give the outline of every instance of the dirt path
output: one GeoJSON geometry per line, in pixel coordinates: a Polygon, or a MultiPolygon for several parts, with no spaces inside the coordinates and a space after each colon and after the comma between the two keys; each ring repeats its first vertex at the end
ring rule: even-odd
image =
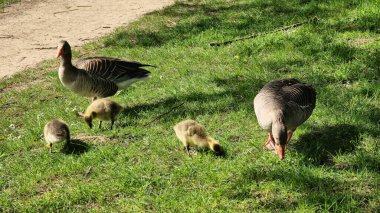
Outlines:
{"type": "Polygon", "coordinates": [[[110,32],[116,27],[126,25],[144,14],[164,7],[173,3],[175,0],[115,0],[111,1],[103,0],[31,0],[27,1],[23,0],[21,2],[10,7],[5,8],[4,13],[0,13],[0,79],[33,66],[37,63],[45,59],[54,58],[58,41],[64,39],[69,41],[72,46],[80,46],[88,40],[96,38],[110,32]]]}

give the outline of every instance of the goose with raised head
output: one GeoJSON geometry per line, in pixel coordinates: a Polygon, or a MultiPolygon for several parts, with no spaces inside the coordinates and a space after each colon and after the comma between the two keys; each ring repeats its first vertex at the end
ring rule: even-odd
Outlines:
{"type": "Polygon", "coordinates": [[[265,85],[259,92],[254,99],[254,109],[259,125],[264,129],[269,132],[269,136],[265,146],[269,149],[276,150],[281,160],[284,158],[285,149],[297,127],[306,121],[311,116],[316,104],[316,91],[312,86],[301,82],[296,79],[283,79],[279,80],[275,80],[265,85]]]}
{"type": "Polygon", "coordinates": [[[54,143],[58,143],[64,141],[68,144],[70,143],[70,134],[68,125],[62,120],[58,119],[54,119],[50,121],[44,126],[44,136],[46,143],[46,144],[50,149],[50,153],[52,153],[52,147],[54,143]]]}
{"type": "Polygon", "coordinates": [[[93,101],[98,97],[102,98],[112,96],[119,90],[123,89],[128,86],[137,81],[146,80],[150,78],[150,72],[142,67],[152,66],[146,64],[142,64],[138,62],[130,61],[115,58],[101,57],[95,57],[79,59],[74,66],[72,62],[72,53],[70,45],[67,41],[60,41],[58,47],[57,58],[60,57],[61,61],[58,72],[60,81],[65,87],[82,96],[89,97],[93,97],[93,101]]]}

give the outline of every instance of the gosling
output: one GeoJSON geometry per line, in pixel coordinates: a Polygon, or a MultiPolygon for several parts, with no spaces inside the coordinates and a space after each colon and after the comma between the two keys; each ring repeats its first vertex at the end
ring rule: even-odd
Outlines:
{"type": "Polygon", "coordinates": [[[101,98],[103,99],[98,99],[92,102],[87,108],[84,114],[81,112],[77,115],[83,118],[83,119],[88,125],[91,129],[93,126],[92,121],[95,119],[99,119],[99,130],[101,127],[102,121],[106,121],[111,120],[111,123],[110,128],[112,129],[116,116],[122,111],[123,107],[116,102],[108,98],[101,98]]]}
{"type": "Polygon", "coordinates": [[[206,148],[212,150],[217,155],[221,155],[222,153],[222,149],[218,141],[215,140],[207,134],[205,127],[193,120],[184,120],[174,126],[174,130],[178,138],[183,144],[185,148],[188,155],[189,156],[190,156],[189,149],[190,146],[197,147],[206,148]]]}
{"type": "Polygon", "coordinates": [[[62,142],[66,140],[66,144],[70,144],[70,134],[68,126],[63,120],[57,119],[55,119],[50,121],[45,125],[44,130],[44,137],[48,147],[50,147],[50,153],[52,153],[52,149],[53,143],[57,143],[62,142]]]}

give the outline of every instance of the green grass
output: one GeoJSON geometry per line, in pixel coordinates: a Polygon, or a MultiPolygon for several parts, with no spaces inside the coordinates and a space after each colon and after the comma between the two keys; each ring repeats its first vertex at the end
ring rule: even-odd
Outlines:
{"type": "MultiPolygon", "coordinates": [[[[377,212],[380,208],[379,95],[380,39],[380,5],[378,1],[269,1],[265,0],[247,1],[224,1],[205,0],[180,2],[163,10],[151,13],[137,21],[75,52],[74,57],[98,55],[131,59],[160,66],[151,70],[153,78],[147,82],[138,82],[113,98],[126,106],[114,129],[91,130],[74,115],[76,111],[85,109],[90,100],[74,94],[62,86],[57,76],[58,60],[45,61],[36,68],[0,82],[0,105],[2,110],[0,140],[0,212],[49,211],[86,211],[141,212],[145,211],[182,212],[272,212],[277,211],[316,212],[377,212]],[[271,153],[261,148],[268,134],[258,126],[252,107],[252,100],[262,86],[269,80],[293,77],[314,85],[318,93],[316,109],[308,121],[298,128],[282,162],[271,153]],[[177,122],[188,118],[197,120],[206,126],[210,134],[220,141],[226,152],[226,157],[217,157],[205,151],[189,159],[171,129],[177,122]],[[62,118],[69,123],[75,145],[52,154],[43,146],[42,129],[46,122],[54,118],[62,118]],[[209,43],[227,40],[255,33],[271,31],[277,28],[309,19],[318,15],[318,22],[221,47],[210,47],[209,43]],[[185,104],[150,125],[143,126],[181,102],[185,104]]],[[[58,151],[63,145],[53,147],[58,151]]]]}
{"type": "MultiPolygon", "coordinates": [[[[2,9],[10,5],[11,4],[21,1],[19,0],[0,0],[0,9],[2,9]]],[[[0,12],[2,12],[1,10],[0,12]]]]}

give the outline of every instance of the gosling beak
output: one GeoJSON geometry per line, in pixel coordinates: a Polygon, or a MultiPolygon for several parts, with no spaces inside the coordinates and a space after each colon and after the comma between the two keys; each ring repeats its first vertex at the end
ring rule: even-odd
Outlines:
{"type": "Polygon", "coordinates": [[[285,149],[285,145],[276,145],[278,155],[279,155],[280,160],[283,160],[284,156],[285,149]]]}

